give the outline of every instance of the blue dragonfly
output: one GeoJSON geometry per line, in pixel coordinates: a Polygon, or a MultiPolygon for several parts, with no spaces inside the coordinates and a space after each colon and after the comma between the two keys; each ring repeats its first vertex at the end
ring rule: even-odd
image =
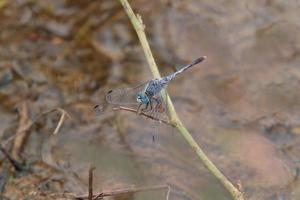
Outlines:
{"type": "Polygon", "coordinates": [[[180,74],[186,70],[194,66],[203,61],[207,57],[203,56],[196,59],[189,64],[183,66],[177,71],[169,75],[156,79],[149,80],[143,83],[131,88],[127,88],[115,89],[111,90],[106,94],[105,99],[105,103],[101,104],[95,106],[95,109],[99,110],[100,112],[104,111],[107,105],[111,105],[117,110],[125,110],[138,113],[138,114],[143,115],[151,119],[161,122],[167,123],[168,117],[166,113],[166,105],[163,100],[163,90],[167,87],[168,83],[180,74]]]}

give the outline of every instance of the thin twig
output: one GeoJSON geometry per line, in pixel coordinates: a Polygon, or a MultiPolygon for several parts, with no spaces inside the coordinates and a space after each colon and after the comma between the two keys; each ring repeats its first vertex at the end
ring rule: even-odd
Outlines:
{"type": "MultiPolygon", "coordinates": [[[[177,114],[173,104],[169,96],[167,94],[165,101],[167,102],[168,108],[170,115],[171,120],[171,124],[175,124],[174,125],[189,144],[195,152],[200,160],[202,161],[205,166],[223,185],[232,196],[236,200],[243,200],[243,193],[238,190],[223,174],[212,162],[206,155],[191,135],[179,118],[177,114]]],[[[154,59],[147,39],[144,31],[145,27],[140,16],[138,15],[136,16],[127,0],[119,0],[128,16],[136,32],[139,39],[145,55],[151,71],[155,79],[156,78],[160,78],[160,74],[154,59]]]]}
{"type": "Polygon", "coordinates": [[[166,200],[169,200],[170,190],[171,192],[171,188],[168,184],[168,188],[166,196],[166,200]]]}
{"type": "Polygon", "coordinates": [[[89,169],[89,194],[88,198],[89,200],[93,200],[93,170],[96,168],[91,165],[89,169]]]}
{"type": "Polygon", "coordinates": [[[20,161],[20,158],[21,160],[20,154],[25,144],[25,142],[29,134],[28,129],[23,128],[26,127],[31,123],[29,116],[28,106],[26,101],[23,101],[21,104],[20,111],[19,109],[20,117],[17,131],[15,135],[16,135],[13,145],[12,150],[12,158],[15,160],[20,161]]]}
{"type": "Polygon", "coordinates": [[[165,120],[154,117],[150,115],[143,113],[145,112],[137,113],[137,110],[134,109],[121,106],[113,108],[113,110],[121,110],[135,113],[146,117],[152,120],[159,121],[157,122],[163,123],[168,125],[172,125],[171,123],[165,120]]]}
{"type": "Polygon", "coordinates": [[[10,164],[14,167],[15,170],[20,171],[23,169],[21,164],[19,162],[12,158],[12,157],[2,145],[0,143],[0,149],[1,151],[8,160],[10,164]]]}
{"type": "Polygon", "coordinates": [[[70,119],[70,115],[63,109],[59,108],[55,109],[61,112],[61,116],[59,121],[53,133],[55,135],[58,133],[65,119],[65,116],[68,116],[70,119]]]}
{"type": "MultiPolygon", "coordinates": [[[[168,190],[167,196],[169,194],[170,188],[168,185],[155,185],[157,186],[141,187],[136,187],[134,186],[126,188],[115,190],[107,191],[92,195],[94,199],[106,197],[111,196],[117,196],[130,193],[134,193],[149,190],[155,190],[167,188],[168,190]]],[[[87,195],[81,195],[83,196],[78,196],[74,197],[75,199],[80,200],[88,199],[89,196],[87,195]]]]}

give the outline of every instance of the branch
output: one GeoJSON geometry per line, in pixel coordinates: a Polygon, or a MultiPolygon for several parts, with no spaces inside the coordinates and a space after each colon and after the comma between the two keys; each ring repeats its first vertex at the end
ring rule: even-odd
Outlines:
{"type": "MultiPolygon", "coordinates": [[[[232,196],[236,200],[244,200],[243,195],[222,173],[212,162],[206,155],[193,138],[187,129],[181,121],[178,116],[175,110],[173,103],[168,95],[163,95],[167,97],[164,99],[167,103],[169,112],[170,114],[171,122],[178,130],[195,152],[200,160],[202,161],[205,166],[222,184],[232,196]]],[[[151,71],[155,79],[160,77],[160,75],[157,66],[154,59],[147,39],[144,31],[145,27],[139,15],[135,15],[130,5],[127,0],[119,0],[128,16],[136,32],[139,39],[145,55],[151,71]]]]}
{"type": "MultiPolygon", "coordinates": [[[[103,192],[96,194],[93,195],[93,199],[100,199],[104,197],[108,197],[111,196],[113,197],[121,195],[130,193],[134,193],[143,191],[156,190],[161,189],[165,189],[166,187],[167,191],[166,200],[168,200],[170,191],[170,186],[166,185],[157,185],[153,186],[145,187],[141,187],[139,188],[134,186],[122,189],[115,190],[103,192]]],[[[81,196],[75,196],[74,199],[81,200],[88,199],[89,196],[87,195],[83,195],[81,196]]]]}
{"type": "Polygon", "coordinates": [[[20,171],[23,169],[22,165],[20,164],[22,163],[20,163],[14,159],[12,157],[2,145],[1,143],[0,145],[0,150],[8,160],[10,164],[14,167],[15,170],[20,171]]]}
{"type": "Polygon", "coordinates": [[[163,123],[169,125],[174,125],[172,124],[171,123],[167,121],[162,119],[156,118],[143,112],[139,113],[136,112],[138,111],[134,109],[121,106],[113,108],[113,110],[121,110],[135,113],[146,117],[152,120],[159,121],[157,122],[163,123]]]}
{"type": "Polygon", "coordinates": [[[56,108],[57,111],[61,112],[61,116],[59,121],[53,133],[55,135],[58,133],[64,121],[66,116],[69,116],[67,117],[71,118],[69,114],[65,110],[60,108],[56,108]]]}
{"type": "Polygon", "coordinates": [[[89,191],[88,198],[89,200],[93,200],[93,170],[96,168],[91,165],[89,169],[89,191]]]}
{"type": "Polygon", "coordinates": [[[31,124],[31,120],[29,118],[29,114],[28,105],[26,101],[23,101],[21,104],[19,115],[20,115],[17,132],[16,135],[13,145],[12,150],[12,158],[17,161],[21,163],[21,159],[20,155],[25,145],[27,137],[28,139],[29,133],[28,129],[24,129],[25,126],[26,128],[28,124],[31,124]]]}

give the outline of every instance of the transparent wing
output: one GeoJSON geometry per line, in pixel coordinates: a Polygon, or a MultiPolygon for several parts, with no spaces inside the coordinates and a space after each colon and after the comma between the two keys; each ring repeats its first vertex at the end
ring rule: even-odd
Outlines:
{"type": "Polygon", "coordinates": [[[170,120],[168,118],[167,106],[164,100],[163,96],[165,96],[166,92],[165,94],[164,90],[154,96],[155,100],[152,101],[153,105],[152,114],[155,115],[156,118],[160,120],[166,121],[170,120]]]}
{"type": "Polygon", "coordinates": [[[136,100],[136,95],[138,92],[143,90],[146,85],[149,81],[146,81],[134,87],[130,88],[123,88],[110,90],[110,91],[106,93],[100,101],[100,103],[94,106],[94,110],[99,113],[101,113],[108,110],[113,106],[122,106],[129,107],[133,109],[137,109],[138,103],[136,100]]]}
{"type": "Polygon", "coordinates": [[[164,100],[164,97],[166,97],[166,92],[165,94],[164,90],[162,91],[154,97],[156,99],[154,105],[153,104],[153,109],[151,112],[151,116],[158,120],[153,120],[152,124],[153,128],[152,137],[153,142],[155,142],[163,130],[164,125],[169,123],[169,117],[167,107],[167,105],[164,100]],[[158,104],[156,103],[159,102],[158,104]]]}
{"type": "Polygon", "coordinates": [[[117,105],[121,106],[138,105],[136,98],[137,93],[143,90],[149,81],[142,83],[132,88],[126,88],[114,89],[109,91],[106,96],[106,101],[110,104],[117,105]]]}

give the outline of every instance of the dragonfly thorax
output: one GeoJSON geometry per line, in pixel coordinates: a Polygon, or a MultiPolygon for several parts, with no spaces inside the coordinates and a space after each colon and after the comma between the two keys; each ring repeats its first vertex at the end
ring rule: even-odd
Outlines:
{"type": "Polygon", "coordinates": [[[146,104],[150,101],[148,96],[143,92],[139,92],[137,95],[137,98],[136,99],[138,103],[146,104]]]}

